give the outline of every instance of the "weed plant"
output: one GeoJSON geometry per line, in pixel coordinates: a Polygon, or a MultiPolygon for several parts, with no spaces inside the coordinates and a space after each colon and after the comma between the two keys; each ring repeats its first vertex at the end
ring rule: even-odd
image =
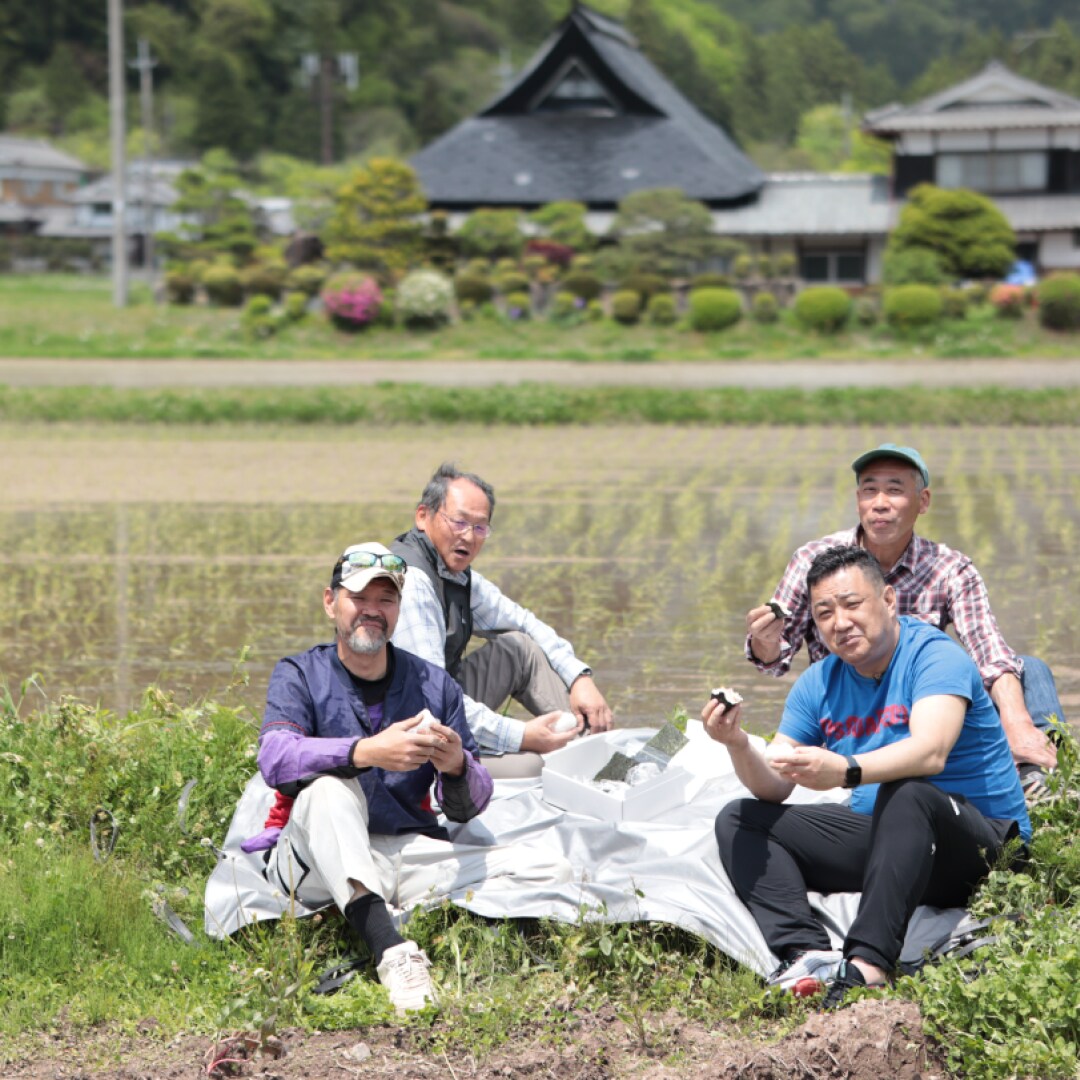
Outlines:
{"type": "MultiPolygon", "coordinates": [[[[69,699],[29,708],[30,683],[0,695],[0,1060],[16,1056],[20,1033],[104,1024],[129,1033],[151,1016],[163,1038],[181,1030],[221,1035],[242,1030],[265,1040],[284,1027],[330,1030],[390,1023],[390,1003],[368,967],[332,997],[313,993],[319,974],[348,955],[364,954],[335,912],[252,927],[224,943],[201,933],[202,889],[242,786],[253,767],[255,723],[242,709],[207,702],[185,705],[154,688],[124,717],[69,699]],[[194,944],[186,944],[157,917],[164,901],[193,930],[194,944]],[[98,823],[96,844],[90,841],[90,819],[98,823]]],[[[442,1014],[421,1013],[405,1024],[403,1039],[434,1054],[454,1047],[480,1056],[524,1032],[557,1043],[573,1040],[577,1011],[611,1008],[643,1050],[664,1051],[671,1014],[723,1028],[776,1035],[795,1026],[812,1006],[764,989],[759,978],[692,934],[664,925],[607,922],[607,911],[582,909],[578,922],[486,921],[446,903],[412,916],[408,931],[430,955],[443,1004],[442,1014]]],[[[1073,1077],[1080,1024],[1076,987],[1080,984],[1080,857],[1075,840],[1080,824],[1080,771],[1075,741],[1065,736],[1049,802],[1036,808],[1031,863],[1024,873],[995,871],[979,892],[972,909],[983,918],[1020,912],[1020,921],[1000,920],[1000,942],[964,960],[931,965],[893,991],[919,1001],[929,1031],[940,1040],[956,1074],[977,1080],[1073,1077]]]]}
{"type": "Polygon", "coordinates": [[[1075,1077],[1080,1039],[1080,845],[1080,765],[1075,737],[1064,737],[1059,752],[1059,768],[1049,779],[1050,798],[1032,810],[1034,831],[1030,864],[1024,873],[996,869],[981,888],[970,908],[975,916],[993,920],[998,941],[975,952],[970,958],[926,967],[917,978],[902,980],[899,991],[919,1002],[928,1032],[939,1040],[953,1069],[967,1080],[997,1080],[1008,1077],[1037,1077],[1041,1080],[1075,1077]]]}

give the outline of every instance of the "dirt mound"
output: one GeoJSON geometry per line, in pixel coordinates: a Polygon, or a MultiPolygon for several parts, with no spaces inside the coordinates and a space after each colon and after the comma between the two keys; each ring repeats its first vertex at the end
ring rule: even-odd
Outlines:
{"type": "Polygon", "coordinates": [[[245,1077],[251,1080],[298,1080],[302,1078],[355,1077],[365,1080],[507,1080],[616,1080],[633,1077],[637,1080],[849,1080],[942,1080],[947,1075],[940,1051],[923,1037],[918,1008],[909,1002],[866,1000],[833,1014],[814,1014],[796,1031],[776,1042],[747,1039],[669,1014],[647,1018],[632,1028],[608,1008],[574,1017],[564,1046],[523,1034],[482,1061],[460,1051],[419,1053],[409,1029],[386,1028],[307,1035],[291,1031],[261,1050],[254,1039],[209,1040],[189,1035],[161,1043],[147,1030],[145,1037],[128,1039],[105,1033],[47,1039],[25,1045],[23,1054],[0,1069],[9,1080],[193,1080],[197,1077],[245,1077]]]}

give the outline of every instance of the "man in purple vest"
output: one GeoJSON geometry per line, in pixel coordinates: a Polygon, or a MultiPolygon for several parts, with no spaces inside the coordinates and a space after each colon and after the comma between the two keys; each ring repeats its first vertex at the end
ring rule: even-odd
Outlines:
{"type": "Polygon", "coordinates": [[[337,560],[322,605],[335,630],[335,640],[279,661],[271,676],[259,742],[258,766],[266,783],[277,791],[277,801],[263,831],[240,845],[247,853],[265,852],[265,876],[278,889],[313,909],[333,902],[373,954],[379,975],[399,1013],[435,1003],[426,955],[397,929],[387,903],[402,911],[461,886],[503,890],[521,881],[550,883],[568,880],[572,871],[566,861],[518,854],[512,846],[476,846],[453,843],[432,806],[432,792],[448,822],[466,822],[486,808],[493,788],[465,719],[460,689],[445,671],[391,644],[407,569],[403,560],[379,543],[351,545],[337,560]]]}

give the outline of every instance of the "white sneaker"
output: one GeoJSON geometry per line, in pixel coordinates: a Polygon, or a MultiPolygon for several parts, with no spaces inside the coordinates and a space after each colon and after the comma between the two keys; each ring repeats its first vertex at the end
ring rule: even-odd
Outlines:
{"type": "Polygon", "coordinates": [[[385,951],[382,961],[376,968],[380,982],[387,988],[391,1002],[396,1009],[399,1016],[411,1010],[420,1010],[429,1005],[437,1005],[437,998],[428,971],[431,962],[414,941],[406,941],[385,951]]]}
{"type": "Polygon", "coordinates": [[[767,984],[789,992],[798,997],[810,996],[820,991],[835,978],[843,959],[842,954],[839,950],[809,950],[794,957],[780,966],[767,980],[767,984]]]}

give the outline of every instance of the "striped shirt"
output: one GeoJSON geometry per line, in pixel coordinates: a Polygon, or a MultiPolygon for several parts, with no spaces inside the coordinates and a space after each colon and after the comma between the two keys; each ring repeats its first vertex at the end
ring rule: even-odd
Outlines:
{"type": "MultiPolygon", "coordinates": [[[[986,689],[1005,673],[1021,677],[1023,662],[1006,643],[993,616],[985,584],[970,558],[944,545],[915,535],[898,561],[884,575],[885,581],[895,589],[898,615],[910,615],[943,630],[952,624],[960,641],[978,667],[986,689]]],[[[860,526],[807,543],[796,551],[773,595],[792,613],[785,623],[779,659],[767,664],[754,657],[749,634],[745,646],[746,657],[762,672],[781,677],[789,670],[793,657],[805,640],[811,663],[829,655],[810,616],[806,577],[815,556],[834,546],[863,546],[860,526]]]]}

